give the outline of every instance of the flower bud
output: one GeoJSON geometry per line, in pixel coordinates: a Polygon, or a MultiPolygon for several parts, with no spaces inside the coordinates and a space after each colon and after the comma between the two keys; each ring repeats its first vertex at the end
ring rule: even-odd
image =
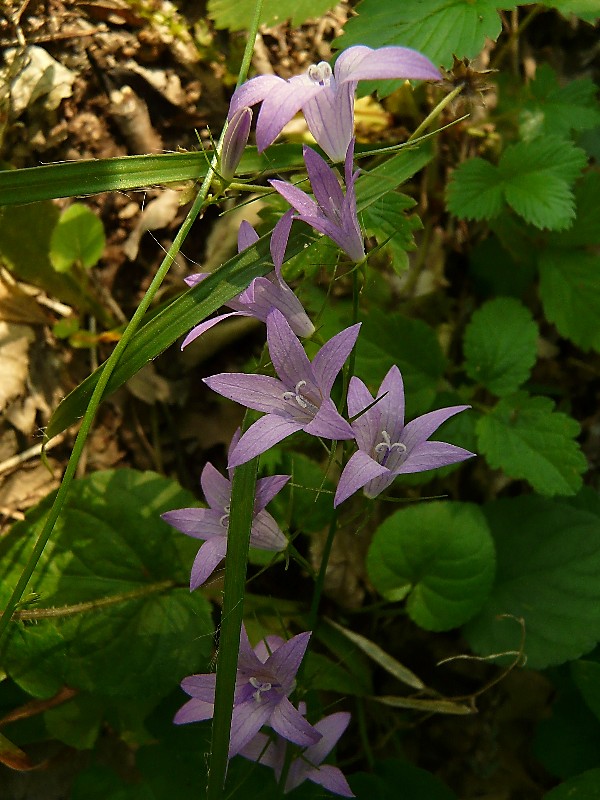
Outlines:
{"type": "Polygon", "coordinates": [[[228,184],[233,179],[236,169],[242,156],[248,140],[252,118],[252,110],[248,107],[242,107],[234,114],[229,122],[223,141],[220,163],[220,175],[228,184]]]}

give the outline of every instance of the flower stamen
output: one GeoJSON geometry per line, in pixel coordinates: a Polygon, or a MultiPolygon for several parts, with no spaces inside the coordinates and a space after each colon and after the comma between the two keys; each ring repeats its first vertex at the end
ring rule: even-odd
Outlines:
{"type": "Polygon", "coordinates": [[[310,80],[322,86],[325,86],[327,81],[331,79],[333,73],[330,65],[326,61],[322,61],[317,64],[313,64],[309,66],[307,73],[310,80]]]}
{"type": "Polygon", "coordinates": [[[230,512],[230,506],[226,505],[223,510],[227,513],[221,516],[219,522],[222,527],[227,528],[228,528],[230,512]]]}
{"type": "Polygon", "coordinates": [[[392,443],[389,433],[383,429],[381,433],[383,441],[376,445],[374,449],[375,453],[382,456],[380,463],[384,466],[389,456],[394,449],[398,449],[402,453],[406,453],[407,449],[406,445],[400,442],[396,442],[392,443]]]}
{"type": "Polygon", "coordinates": [[[252,687],[256,689],[252,696],[253,696],[256,702],[261,702],[262,698],[262,693],[270,691],[272,687],[271,683],[267,681],[261,681],[254,677],[250,677],[248,681],[252,687]]]}
{"type": "Polygon", "coordinates": [[[282,398],[287,401],[295,401],[298,405],[298,406],[304,410],[308,410],[314,414],[317,414],[318,408],[312,403],[301,393],[301,389],[307,385],[306,380],[301,380],[296,385],[294,391],[285,391],[282,398]]]}

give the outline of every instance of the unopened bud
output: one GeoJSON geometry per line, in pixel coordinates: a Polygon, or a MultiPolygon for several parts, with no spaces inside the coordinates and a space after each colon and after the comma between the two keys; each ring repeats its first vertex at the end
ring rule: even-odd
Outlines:
{"type": "Polygon", "coordinates": [[[252,118],[252,110],[248,107],[242,107],[234,114],[229,122],[223,141],[220,163],[220,176],[228,183],[232,180],[245,148],[248,140],[252,118]]]}

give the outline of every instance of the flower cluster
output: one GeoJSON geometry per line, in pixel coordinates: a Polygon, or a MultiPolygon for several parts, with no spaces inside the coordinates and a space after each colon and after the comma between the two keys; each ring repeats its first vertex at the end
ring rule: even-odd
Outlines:
{"type": "MultiPolygon", "coordinates": [[[[342,176],[309,146],[302,152],[313,196],[280,179],[269,183],[291,206],[276,225],[269,241],[274,272],[257,280],[227,304],[233,310],[197,325],[185,338],[183,348],[220,321],[232,316],[253,316],[265,323],[268,353],[274,374],[220,373],[203,379],[208,388],[263,415],[229,446],[227,479],[210,464],[205,465],[200,482],[209,508],[185,508],[164,513],[164,520],[185,534],[204,541],[192,566],[190,589],[201,587],[226,555],[233,468],[246,463],[298,431],[336,443],[355,443],[353,452],[343,466],[333,503],[335,508],[362,489],[367,498],[376,498],[401,474],[419,472],[463,461],[475,455],[463,448],[429,439],[442,424],[470,406],[460,405],[433,411],[405,424],[403,380],[398,366],[391,367],[374,397],[360,378],[351,375],[347,393],[347,416],[343,416],[331,396],[335,382],[351,354],[359,336],[360,322],[332,336],[310,361],[299,338],[311,336],[316,329],[281,272],[293,219],[300,220],[331,239],[356,265],[365,259],[364,240],[356,210],[353,123],[354,95],[358,80],[385,78],[439,79],[439,73],[426,57],[408,48],[387,47],[376,50],[361,46],[348,48],[338,59],[333,70],[324,62],[310,67],[306,75],[286,80],[273,76],[259,76],[242,85],[233,95],[221,167],[222,179],[230,181],[248,138],[253,105],[263,102],[255,128],[259,151],[269,146],[296,112],[302,109],[314,138],[333,162],[344,162],[342,176]]],[[[354,796],[340,769],[324,762],[349,723],[350,715],[339,711],[310,725],[302,702],[296,708],[289,699],[311,634],[305,631],[286,641],[270,635],[253,649],[242,627],[228,757],[238,754],[271,767],[288,792],[307,779],[342,797],[354,796]]],[[[265,507],[291,478],[286,475],[274,475],[257,481],[250,541],[253,546],[277,552],[287,548],[287,538],[265,507]]],[[[190,698],[174,717],[177,724],[209,719],[214,715],[215,674],[187,676],[181,686],[190,698]]],[[[251,247],[259,236],[248,223],[242,223],[238,237],[238,251],[251,247]]],[[[186,279],[193,286],[206,277],[201,273],[186,279]]]]}

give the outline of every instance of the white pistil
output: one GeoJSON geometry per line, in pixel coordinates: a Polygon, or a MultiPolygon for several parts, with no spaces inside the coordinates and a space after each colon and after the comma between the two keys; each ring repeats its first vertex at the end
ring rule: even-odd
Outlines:
{"type": "Polygon", "coordinates": [[[327,80],[328,82],[332,75],[332,70],[329,64],[324,61],[322,61],[316,64],[309,66],[307,73],[310,80],[323,86],[327,80]]]}
{"type": "Polygon", "coordinates": [[[377,454],[382,454],[383,456],[381,463],[384,465],[393,449],[397,449],[404,454],[407,450],[406,445],[400,442],[392,443],[389,433],[383,429],[381,433],[383,441],[376,445],[374,449],[377,454]]]}
{"type": "Polygon", "coordinates": [[[252,694],[256,702],[261,702],[262,698],[262,693],[270,691],[273,685],[269,682],[264,682],[254,677],[250,677],[249,682],[252,687],[257,690],[252,694]]]}
{"type": "Polygon", "coordinates": [[[219,522],[221,526],[227,528],[228,526],[230,511],[230,507],[231,506],[227,505],[223,507],[226,513],[220,518],[219,522]]]}
{"type": "Polygon", "coordinates": [[[295,401],[298,405],[298,406],[304,410],[308,409],[313,413],[317,413],[318,409],[315,405],[306,399],[301,393],[301,389],[307,385],[306,380],[301,380],[296,385],[294,391],[285,391],[282,398],[287,401],[295,401]]]}

